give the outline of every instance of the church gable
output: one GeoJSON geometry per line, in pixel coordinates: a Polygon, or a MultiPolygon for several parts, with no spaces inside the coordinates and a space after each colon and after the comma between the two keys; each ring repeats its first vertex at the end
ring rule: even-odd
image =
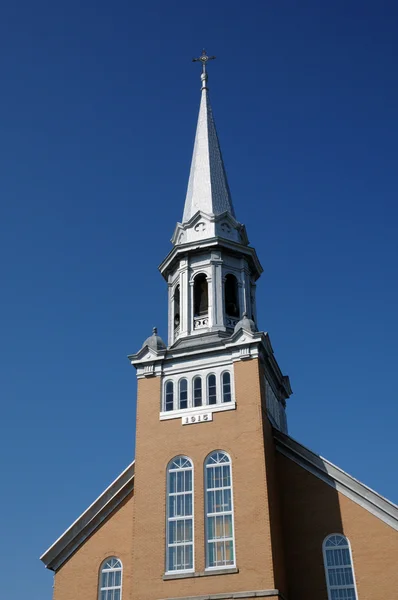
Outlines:
{"type": "Polygon", "coordinates": [[[371,600],[395,597],[396,557],[398,553],[398,537],[395,532],[398,527],[398,508],[359,482],[291,439],[276,432],[277,465],[280,493],[280,503],[289,594],[296,600],[306,600],[310,597],[319,600],[328,600],[323,548],[326,537],[337,533],[347,540],[351,551],[353,575],[358,597],[362,600],[371,600]]]}
{"type": "Polygon", "coordinates": [[[91,537],[112,514],[116,512],[125,500],[132,495],[134,486],[135,460],[102,492],[102,493],[84,512],[54,543],[40,558],[47,568],[56,571],[91,537]]]}
{"type": "Polygon", "coordinates": [[[106,520],[94,531],[62,565],[56,573],[53,600],[73,600],[103,597],[98,593],[104,588],[111,587],[117,590],[120,586],[120,596],[130,597],[131,589],[131,558],[133,538],[134,494],[132,490],[113,510],[106,520]]]}

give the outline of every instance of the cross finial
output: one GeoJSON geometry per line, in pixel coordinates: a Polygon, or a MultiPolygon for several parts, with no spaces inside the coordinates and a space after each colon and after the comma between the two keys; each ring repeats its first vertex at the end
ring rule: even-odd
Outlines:
{"type": "Polygon", "coordinates": [[[208,78],[206,70],[206,65],[209,60],[212,60],[216,58],[215,56],[208,56],[205,49],[203,49],[201,56],[197,58],[193,58],[192,61],[195,62],[201,62],[202,66],[202,73],[201,77],[202,83],[202,90],[207,89],[206,87],[206,83],[208,78]]]}

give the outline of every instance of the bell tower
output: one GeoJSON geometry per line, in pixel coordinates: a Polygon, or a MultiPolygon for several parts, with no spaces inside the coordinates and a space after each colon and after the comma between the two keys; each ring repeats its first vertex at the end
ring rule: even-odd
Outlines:
{"type": "Polygon", "coordinates": [[[249,247],[245,226],[236,219],[209,98],[206,65],[211,58],[203,54],[198,60],[202,63],[200,107],[189,179],[182,221],[177,224],[172,238],[173,248],[159,268],[167,282],[169,291],[168,341],[171,346],[183,338],[217,333],[221,337],[230,336],[244,312],[256,323],[255,282],[263,271],[254,249],[249,247]]]}
{"type": "Polygon", "coordinates": [[[268,334],[259,330],[256,306],[256,283],[263,270],[254,248],[250,246],[244,225],[236,218],[209,99],[207,65],[211,58],[204,52],[197,60],[202,66],[200,107],[189,179],[182,220],[176,226],[172,239],[172,249],[159,268],[168,286],[168,343],[163,342],[155,329],[139,351],[128,358],[137,371],[138,385],[137,409],[133,568],[135,597],[144,600],[207,597],[212,594],[222,594],[216,598],[242,597],[243,590],[256,589],[262,597],[281,598],[284,581],[274,476],[272,426],[286,432],[286,400],[291,393],[289,378],[283,375],[275,358],[268,334]]]}

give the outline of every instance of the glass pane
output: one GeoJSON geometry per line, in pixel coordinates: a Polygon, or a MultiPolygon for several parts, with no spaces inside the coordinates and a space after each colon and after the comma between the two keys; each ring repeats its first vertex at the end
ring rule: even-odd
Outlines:
{"type": "Polygon", "coordinates": [[[184,567],[184,548],[180,546],[177,546],[176,549],[176,569],[183,569],[184,567]]]}
{"type": "Polygon", "coordinates": [[[228,540],[225,544],[225,564],[234,564],[234,555],[233,542],[228,540]]]}
{"type": "Polygon", "coordinates": [[[215,563],[215,544],[213,543],[208,543],[208,559],[209,563],[208,563],[210,567],[216,566],[215,563]]]}
{"type": "Polygon", "coordinates": [[[206,469],[207,483],[207,488],[209,489],[214,487],[213,482],[213,470],[212,468],[208,468],[206,469]]]}
{"type": "Polygon", "coordinates": [[[208,514],[209,513],[213,513],[215,512],[214,507],[214,492],[207,492],[208,514]]]}
{"type": "Polygon", "coordinates": [[[216,379],[215,375],[210,375],[208,378],[208,404],[213,405],[211,404],[216,404],[217,400],[216,389],[216,379]]]}
{"type": "Polygon", "coordinates": [[[169,521],[168,526],[168,543],[170,544],[174,542],[175,538],[175,526],[176,522],[174,521],[169,521]]]}
{"type": "Polygon", "coordinates": [[[223,498],[222,490],[218,490],[214,492],[215,498],[215,512],[220,512],[224,510],[222,496],[223,498]]]}
{"type": "Polygon", "coordinates": [[[176,522],[176,537],[174,541],[178,543],[183,542],[184,542],[184,521],[182,520],[176,522]]]}
{"type": "Polygon", "coordinates": [[[218,466],[213,469],[214,473],[214,487],[217,488],[222,487],[222,466],[218,466]]]}
{"type": "Polygon", "coordinates": [[[229,465],[226,465],[222,467],[223,479],[222,483],[223,487],[228,487],[231,485],[230,474],[230,469],[229,465]]]}
{"type": "Polygon", "coordinates": [[[115,574],[115,584],[116,586],[120,586],[121,584],[121,571],[116,571],[115,574]]]}
{"type": "Polygon", "coordinates": [[[116,584],[114,582],[115,580],[115,572],[112,572],[112,571],[108,573],[108,587],[112,587],[116,584]]]}
{"type": "Polygon", "coordinates": [[[207,535],[209,540],[211,540],[215,538],[214,533],[215,517],[208,517],[207,520],[207,535]]]}
{"type": "Polygon", "coordinates": [[[176,491],[176,474],[175,472],[171,472],[169,475],[169,492],[171,493],[175,493],[176,491]]]}
{"type": "Polygon", "coordinates": [[[175,509],[176,513],[176,516],[184,516],[184,495],[178,495],[175,497],[176,501],[176,505],[175,509]]]}
{"type": "Polygon", "coordinates": [[[185,546],[185,568],[188,569],[192,569],[193,567],[193,547],[192,545],[189,545],[185,546]]]}
{"type": "Polygon", "coordinates": [[[179,386],[180,392],[179,391],[180,405],[180,409],[184,409],[187,408],[188,404],[187,379],[182,379],[180,382],[179,386]]]}
{"type": "Polygon", "coordinates": [[[191,493],[185,495],[185,515],[189,516],[192,515],[192,495],[191,493]]]}
{"type": "Polygon", "coordinates": [[[201,406],[202,404],[202,381],[200,377],[196,377],[194,381],[194,406],[201,406]]]}
{"type": "Polygon", "coordinates": [[[193,541],[193,524],[192,519],[187,519],[185,522],[185,540],[186,542],[190,542],[193,541]]]}
{"type": "Polygon", "coordinates": [[[171,570],[175,570],[176,568],[175,564],[176,562],[176,547],[169,547],[168,558],[168,569],[171,570]]]}
{"type": "Polygon", "coordinates": [[[223,509],[224,511],[228,511],[232,510],[231,495],[231,490],[229,489],[225,489],[224,492],[223,505],[223,509]]]}
{"type": "Polygon", "coordinates": [[[107,574],[106,572],[102,572],[101,577],[101,587],[107,587],[107,574]]]}
{"type": "Polygon", "coordinates": [[[114,592],[114,600],[120,600],[120,589],[116,589],[114,592]]]}
{"type": "Polygon", "coordinates": [[[191,491],[192,489],[192,472],[190,469],[189,471],[185,471],[185,491],[191,491]]]}
{"type": "Polygon", "coordinates": [[[223,516],[219,516],[215,518],[215,538],[220,539],[220,538],[224,538],[224,523],[223,516]]]}
{"type": "Polygon", "coordinates": [[[174,517],[175,515],[175,496],[169,496],[169,517],[174,517]]]}
{"type": "Polygon", "coordinates": [[[183,492],[184,490],[184,472],[182,471],[176,473],[177,477],[177,487],[176,491],[179,492],[183,492]]]}
{"type": "Polygon", "coordinates": [[[232,515],[225,515],[224,520],[224,531],[225,537],[232,537],[232,515]]]}

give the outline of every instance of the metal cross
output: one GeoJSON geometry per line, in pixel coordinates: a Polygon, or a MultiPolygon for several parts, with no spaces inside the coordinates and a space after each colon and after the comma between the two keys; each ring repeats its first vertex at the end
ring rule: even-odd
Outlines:
{"type": "Polygon", "coordinates": [[[201,56],[197,58],[193,58],[192,61],[195,62],[201,62],[202,64],[202,70],[203,74],[206,74],[206,63],[210,60],[212,60],[216,58],[216,56],[208,56],[205,49],[203,49],[201,56]]]}

